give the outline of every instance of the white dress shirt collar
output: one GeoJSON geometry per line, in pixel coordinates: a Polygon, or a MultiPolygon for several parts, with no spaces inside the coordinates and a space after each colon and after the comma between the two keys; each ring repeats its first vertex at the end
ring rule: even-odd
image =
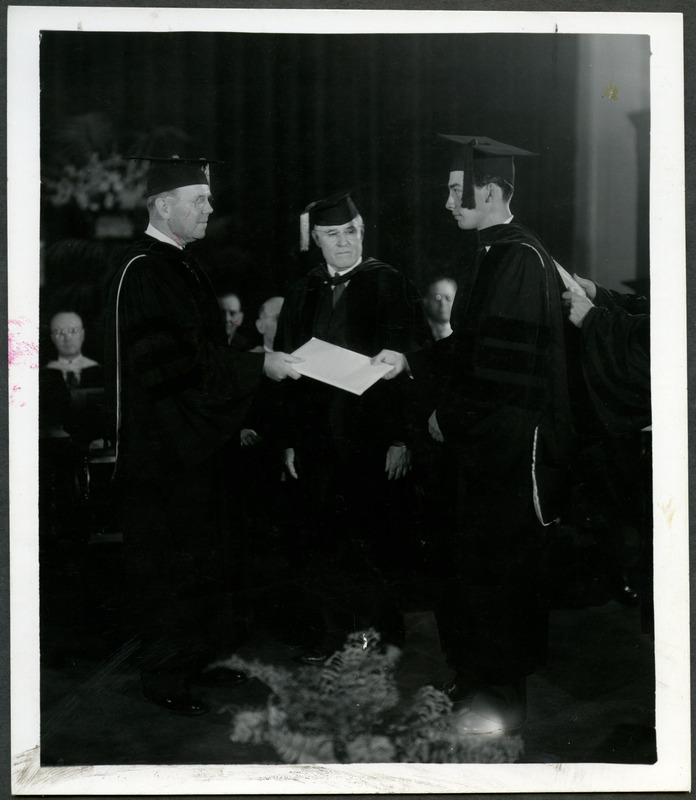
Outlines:
{"type": "Polygon", "coordinates": [[[351,267],[346,270],[338,270],[330,265],[327,264],[327,268],[332,278],[338,274],[343,275],[355,269],[362,261],[362,257],[360,257],[356,263],[351,267]]]}
{"type": "Polygon", "coordinates": [[[145,231],[146,235],[148,235],[162,242],[173,245],[182,250],[184,249],[181,245],[174,240],[163,233],[156,228],[150,223],[145,231]]]}

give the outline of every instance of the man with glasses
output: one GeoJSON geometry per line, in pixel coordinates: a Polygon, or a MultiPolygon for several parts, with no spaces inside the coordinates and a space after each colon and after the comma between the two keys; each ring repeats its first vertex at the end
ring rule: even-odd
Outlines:
{"type": "Polygon", "coordinates": [[[82,320],[78,314],[68,311],[56,313],[50,320],[50,338],[55,347],[57,354],[57,358],[48,362],[46,367],[60,372],[65,383],[69,386],[103,386],[103,376],[101,367],[96,361],[81,354],[85,336],[85,332],[82,320]]]}
{"type": "Polygon", "coordinates": [[[423,297],[423,302],[426,318],[432,334],[433,341],[437,341],[450,335],[452,331],[450,320],[452,307],[457,289],[457,284],[452,278],[444,277],[439,277],[430,281],[423,297]]]}
{"type": "MultiPolygon", "coordinates": [[[[297,359],[282,353],[241,353],[227,347],[214,289],[188,246],[205,236],[208,219],[213,210],[207,161],[153,158],[147,181],[148,226],[144,235],[134,242],[111,286],[107,376],[112,385],[117,456],[114,481],[122,493],[124,548],[130,616],[141,645],[141,682],[146,697],[171,712],[191,716],[208,710],[192,693],[191,685],[216,679],[216,674],[200,672],[215,656],[228,654],[235,644],[235,611],[230,594],[240,567],[225,514],[231,487],[224,483],[228,443],[235,437],[263,374],[274,380],[300,377],[293,367],[297,359]]],[[[217,677],[228,682],[242,681],[241,675],[218,670],[217,677]]]]}

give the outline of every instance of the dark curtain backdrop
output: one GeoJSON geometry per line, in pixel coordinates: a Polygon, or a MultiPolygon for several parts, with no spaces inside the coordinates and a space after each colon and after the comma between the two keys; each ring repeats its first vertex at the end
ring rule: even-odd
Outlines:
{"type": "MultiPolygon", "coordinates": [[[[573,267],[572,252],[577,36],[524,34],[345,34],[107,33],[45,31],[41,43],[41,96],[42,164],[45,173],[83,147],[132,155],[133,148],[147,148],[146,155],[202,156],[223,161],[212,169],[215,211],[200,250],[216,281],[236,285],[252,319],[258,303],[306,270],[315,254],[299,257],[299,214],[307,203],[342,189],[351,189],[367,224],[366,251],[403,269],[419,285],[433,272],[457,273],[474,246],[475,235],[457,230],[444,206],[451,151],[436,133],[486,135],[539,153],[538,158],[519,160],[513,211],[546,238],[560,262],[573,267]]],[[[64,241],[91,237],[79,214],[44,206],[42,237],[49,255],[64,241]]],[[[63,273],[75,246],[61,259],[46,257],[45,294],[65,293],[66,281],[104,282],[104,265],[73,266],[69,281],[63,273]]],[[[114,245],[103,261],[111,269],[114,245]]],[[[137,226],[146,224],[142,211],[137,226]]]]}

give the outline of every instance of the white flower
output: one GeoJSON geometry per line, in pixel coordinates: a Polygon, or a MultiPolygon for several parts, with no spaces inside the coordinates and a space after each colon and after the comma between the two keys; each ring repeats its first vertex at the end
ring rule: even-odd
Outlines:
{"type": "Polygon", "coordinates": [[[379,735],[375,736],[364,735],[358,737],[345,745],[348,757],[348,761],[352,763],[386,763],[394,761],[396,754],[396,749],[394,744],[388,737],[379,735]]]}
{"type": "Polygon", "coordinates": [[[250,711],[240,711],[234,716],[233,725],[233,729],[230,737],[232,741],[242,743],[252,743],[257,744],[261,742],[263,738],[263,731],[266,720],[266,715],[264,711],[248,710],[250,711]]]}

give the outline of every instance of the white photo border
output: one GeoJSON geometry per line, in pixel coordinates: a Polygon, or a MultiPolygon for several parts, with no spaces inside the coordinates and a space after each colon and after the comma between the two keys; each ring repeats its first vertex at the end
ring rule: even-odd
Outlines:
{"type": "Polygon", "coordinates": [[[631,792],[686,791],[690,788],[687,367],[684,131],[683,18],[679,13],[341,10],[299,9],[230,9],[9,6],[7,30],[8,84],[8,295],[9,389],[12,789],[15,794],[223,795],[396,793],[401,794],[520,792],[631,792]],[[39,32],[43,30],[120,31],[210,31],[326,33],[497,32],[524,33],[631,33],[651,36],[651,175],[650,255],[660,279],[651,283],[651,314],[660,323],[652,328],[654,466],[655,614],[657,763],[653,765],[592,764],[426,765],[226,765],[41,767],[39,748],[38,526],[37,476],[39,228],[39,32]]]}

